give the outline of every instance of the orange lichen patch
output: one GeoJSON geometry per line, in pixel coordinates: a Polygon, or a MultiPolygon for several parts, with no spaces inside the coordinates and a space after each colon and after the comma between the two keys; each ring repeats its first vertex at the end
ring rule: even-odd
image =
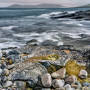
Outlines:
{"type": "Polygon", "coordinates": [[[66,54],[70,54],[70,50],[63,50],[66,54]]]}
{"type": "Polygon", "coordinates": [[[81,65],[77,64],[77,62],[73,60],[69,60],[66,64],[65,68],[66,66],[66,70],[67,74],[72,75],[76,75],[77,77],[81,69],[86,69],[86,67],[81,65]]]}

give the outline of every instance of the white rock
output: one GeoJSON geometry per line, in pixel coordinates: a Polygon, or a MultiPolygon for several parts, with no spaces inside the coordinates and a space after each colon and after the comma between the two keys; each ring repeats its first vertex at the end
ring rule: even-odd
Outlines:
{"type": "Polygon", "coordinates": [[[52,85],[54,88],[58,88],[63,87],[65,82],[63,81],[65,80],[55,79],[54,79],[52,83],[52,85]]]}
{"type": "Polygon", "coordinates": [[[86,70],[81,70],[79,74],[79,77],[83,79],[87,78],[88,74],[86,70]]]}
{"type": "Polygon", "coordinates": [[[4,87],[8,87],[12,86],[13,83],[11,81],[7,81],[4,86],[4,87]]]}
{"type": "Polygon", "coordinates": [[[52,81],[51,75],[48,73],[43,75],[42,74],[41,79],[42,85],[45,87],[51,87],[52,81]]]}

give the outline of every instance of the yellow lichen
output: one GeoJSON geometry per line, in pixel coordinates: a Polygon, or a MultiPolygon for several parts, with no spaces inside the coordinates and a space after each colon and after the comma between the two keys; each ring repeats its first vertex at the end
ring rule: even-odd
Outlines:
{"type": "Polygon", "coordinates": [[[52,65],[50,65],[47,69],[50,74],[56,71],[56,67],[52,65]]]}
{"type": "Polygon", "coordinates": [[[36,60],[34,59],[39,60],[54,60],[52,61],[59,59],[60,56],[56,54],[52,54],[52,55],[43,56],[39,56],[30,58],[31,59],[33,59],[36,60]]]}
{"type": "Polygon", "coordinates": [[[85,69],[85,66],[84,66],[77,64],[77,62],[73,60],[69,60],[66,64],[66,67],[65,65],[67,73],[70,75],[74,75],[78,76],[79,73],[81,69],[85,69]]]}

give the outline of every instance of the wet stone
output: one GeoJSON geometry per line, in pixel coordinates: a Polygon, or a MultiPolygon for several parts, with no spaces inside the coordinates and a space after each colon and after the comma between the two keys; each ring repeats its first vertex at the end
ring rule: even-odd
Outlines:
{"type": "Polygon", "coordinates": [[[8,87],[12,86],[13,83],[11,81],[7,81],[4,85],[4,87],[8,87]]]}

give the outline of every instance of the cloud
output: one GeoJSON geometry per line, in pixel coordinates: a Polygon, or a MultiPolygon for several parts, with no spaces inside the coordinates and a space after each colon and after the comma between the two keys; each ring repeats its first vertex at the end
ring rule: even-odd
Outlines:
{"type": "Polygon", "coordinates": [[[0,5],[4,6],[2,5],[8,5],[12,3],[15,4],[33,4],[46,3],[54,3],[52,4],[56,3],[54,4],[60,4],[66,6],[75,6],[89,4],[90,2],[90,0],[0,0],[0,5]]]}

